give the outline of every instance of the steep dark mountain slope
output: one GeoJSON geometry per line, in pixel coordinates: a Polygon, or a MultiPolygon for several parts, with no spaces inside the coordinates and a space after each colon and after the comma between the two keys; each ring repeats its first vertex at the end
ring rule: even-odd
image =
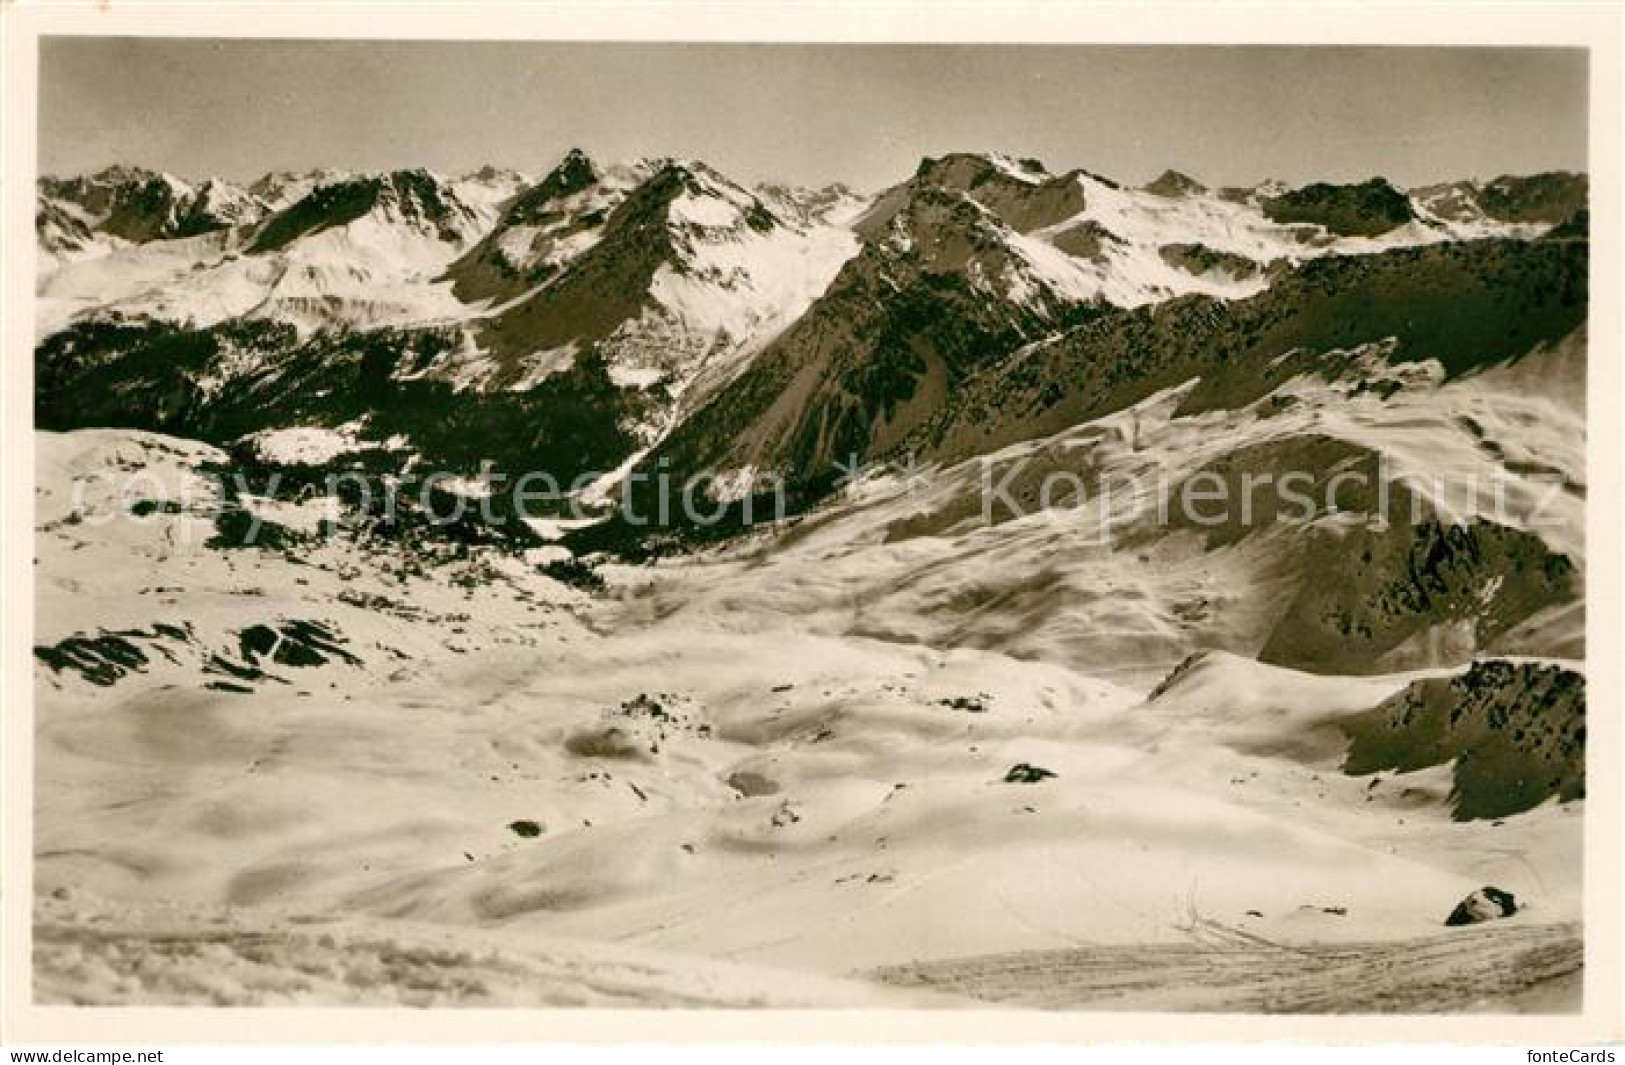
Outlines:
{"type": "Polygon", "coordinates": [[[968,264],[1001,248],[987,215],[945,189],[916,192],[906,219],[919,222],[907,253],[886,242],[870,243],[813,309],[728,390],[681,426],[653,456],[679,471],[754,469],[781,473],[806,496],[815,497],[843,465],[909,450],[922,460],[956,460],[1050,433],[1129,405],[1163,388],[1202,378],[1181,406],[1185,412],[1249,404],[1299,372],[1337,370],[1341,351],[1395,337],[1394,361],[1440,360],[1449,375],[1514,358],[1574,331],[1586,318],[1586,244],[1489,241],[1400,249],[1372,256],[1319,258],[1287,274],[1256,298],[1229,302],[1194,296],[1133,310],[993,300],[966,280],[968,264]]]}
{"type": "MultiPolygon", "coordinates": [[[[1393,361],[1438,359],[1452,376],[1570,334],[1585,317],[1587,244],[1578,221],[1554,228],[1548,239],[1450,241],[1436,223],[1406,229],[1421,245],[1346,244],[1317,230],[1363,231],[1411,213],[1410,201],[1384,183],[1255,190],[1237,204],[1172,171],[1141,191],[1077,170],[1054,176],[1036,161],[960,153],[929,160],[857,215],[843,190],[744,189],[703,164],[666,160],[606,168],[573,151],[539,183],[472,203],[428,172],[268,178],[263,191],[287,203],[263,221],[239,222],[208,264],[165,264],[152,285],[140,259],[86,275],[88,285],[129,272],[132,297],[70,318],[37,347],[39,421],[54,428],[120,424],[221,441],[271,428],[364,424],[364,440],[381,441],[399,427],[425,461],[461,464],[480,447],[501,465],[535,462],[555,476],[608,472],[653,444],[640,470],[776,473],[789,479],[798,500],[815,501],[850,465],[911,452],[926,460],[956,460],[1057,431],[1196,378],[1181,413],[1246,405],[1302,371],[1342,372],[1350,349],[1394,337],[1393,361]],[[443,421],[478,440],[456,442],[443,421]],[[567,396],[570,412],[546,409],[567,396]]],[[[42,223],[67,242],[96,239],[94,223],[170,180],[123,170],[42,188],[42,223]]],[[[1479,189],[1505,217],[1555,216],[1583,198],[1584,178],[1540,174],[1479,189]]],[[[165,213],[167,233],[193,224],[157,201],[136,215],[165,213]]],[[[189,205],[221,200],[198,187],[189,205]]]]}
{"type": "Polygon", "coordinates": [[[1207,191],[1205,186],[1191,177],[1178,171],[1170,169],[1165,171],[1156,179],[1145,186],[1145,190],[1162,196],[1173,198],[1207,191]]]}

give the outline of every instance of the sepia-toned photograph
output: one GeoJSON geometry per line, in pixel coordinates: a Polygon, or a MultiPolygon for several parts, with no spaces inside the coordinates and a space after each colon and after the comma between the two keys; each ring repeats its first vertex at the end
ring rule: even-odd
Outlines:
{"type": "Polygon", "coordinates": [[[1366,1015],[1578,1015],[1588,1007],[1587,868],[1618,853],[1588,853],[1588,786],[1617,795],[1587,737],[1588,647],[1588,568],[1618,541],[1588,543],[1588,420],[1620,418],[1590,395],[1593,53],[1566,45],[455,39],[43,33],[37,38],[30,234],[6,232],[27,272],[7,381],[28,380],[32,520],[25,553],[28,725],[27,873],[5,877],[30,931],[21,998],[49,1007],[340,1007],[1366,1015]]]}

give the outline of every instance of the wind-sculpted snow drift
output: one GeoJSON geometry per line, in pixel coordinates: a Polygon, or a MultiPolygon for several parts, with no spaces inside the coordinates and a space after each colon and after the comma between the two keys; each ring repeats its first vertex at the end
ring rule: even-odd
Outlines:
{"type": "Polygon", "coordinates": [[[1143,188],[1001,155],[946,155],[881,193],[744,186],[696,159],[605,164],[573,151],[549,174],[273,174],[244,187],[123,169],[40,184],[36,383],[36,991],[58,1002],[943,1006],[985,1000],[1065,1009],[1573,1009],[1578,991],[1585,741],[1585,383],[1588,245],[1584,177],[1550,174],[1400,190],[1386,182],[1215,190],[1172,170],[1143,188]],[[1488,883],[1518,898],[1515,914],[1472,929],[1446,930],[1450,908],[1488,883]]]}

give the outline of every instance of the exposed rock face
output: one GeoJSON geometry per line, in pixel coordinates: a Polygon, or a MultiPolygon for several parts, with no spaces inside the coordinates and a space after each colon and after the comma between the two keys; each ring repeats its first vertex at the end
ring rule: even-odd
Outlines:
{"type": "Polygon", "coordinates": [[[97,425],[150,429],[226,445],[269,427],[295,425],[334,427],[364,419],[359,443],[373,448],[369,460],[380,472],[417,454],[434,468],[475,475],[487,460],[496,471],[549,473],[566,486],[585,469],[611,469],[635,449],[638,441],[627,428],[643,417],[653,397],[640,388],[617,388],[602,361],[589,356],[525,391],[461,391],[425,372],[458,354],[462,340],[456,329],[390,330],[300,338],[291,327],[269,322],[235,322],[201,330],[178,330],[162,325],[85,323],[51,337],[39,351],[35,412],[39,426],[52,429],[97,425]],[[395,437],[411,442],[407,450],[377,447],[395,437]],[[83,388],[91,378],[102,382],[96,390],[83,388]]]}
{"type": "Polygon", "coordinates": [[[596,349],[620,377],[648,387],[658,381],[691,404],[732,379],[745,361],[801,311],[856,248],[851,234],[828,218],[851,202],[832,190],[800,194],[783,189],[769,202],[697,161],[651,160],[625,167],[599,168],[575,152],[540,183],[517,196],[493,232],[447,271],[455,293],[463,301],[491,300],[498,307],[471,327],[474,341],[490,358],[482,388],[523,387],[596,349]]]}
{"type": "Polygon", "coordinates": [[[262,624],[243,630],[239,635],[239,655],[250,665],[259,666],[263,660],[290,667],[305,668],[324,665],[330,658],[356,666],[361,661],[342,647],[343,637],[318,622],[307,620],[292,620],[274,626],[262,624]]]}
{"type": "Polygon", "coordinates": [[[1517,912],[1518,908],[1513,894],[1492,886],[1485,886],[1462,900],[1451,912],[1444,923],[1448,926],[1453,927],[1479,923],[1510,916],[1517,912]]]}
{"type": "Polygon", "coordinates": [[[843,183],[834,183],[818,188],[794,187],[777,183],[767,183],[756,186],[755,192],[774,214],[806,224],[827,223],[836,212],[851,208],[864,202],[864,198],[843,183]]]}
{"type": "Polygon", "coordinates": [[[1487,659],[1455,677],[1420,680],[1376,708],[1344,724],[1351,741],[1343,769],[1353,776],[1388,770],[1407,772],[1454,761],[1452,810],[1455,820],[1493,818],[1523,812],[1554,798],[1563,803],[1585,797],[1585,678],[1562,666],[1487,659]]]}
{"type": "Polygon", "coordinates": [[[1364,183],[1352,185],[1314,184],[1265,200],[1262,207],[1266,216],[1278,222],[1317,224],[1339,236],[1377,236],[1413,220],[1415,216],[1408,197],[1381,178],[1373,178],[1364,183]]]}
{"type": "Polygon", "coordinates": [[[1471,181],[1455,181],[1415,188],[1410,191],[1413,199],[1429,216],[1453,222],[1475,222],[1485,217],[1485,213],[1478,200],[1478,185],[1471,181]]]}
{"type": "Polygon", "coordinates": [[[1124,243],[1121,238],[1093,219],[1080,222],[1054,233],[1051,240],[1055,247],[1077,258],[1100,262],[1104,261],[1104,251],[1108,246],[1124,243]]]}
{"type": "Polygon", "coordinates": [[[559,200],[588,188],[600,178],[591,160],[578,149],[572,149],[544,180],[519,195],[510,206],[503,219],[507,225],[539,224],[557,216],[556,205],[559,200]]]}
{"type": "Polygon", "coordinates": [[[41,249],[47,253],[80,252],[89,248],[96,237],[88,218],[81,212],[76,212],[59,201],[41,196],[37,204],[35,220],[37,240],[41,249]]]}
{"type": "Polygon", "coordinates": [[[667,217],[673,202],[694,186],[695,176],[681,166],[666,166],[620,201],[603,220],[597,242],[578,256],[551,270],[545,266],[525,278],[540,284],[555,272],[559,275],[536,293],[489,322],[482,331],[484,344],[499,354],[499,361],[517,368],[521,357],[537,350],[557,349],[572,342],[589,343],[607,338],[619,325],[636,317],[648,304],[650,287],[657,270],[676,261],[679,251],[667,217]]]}
{"type": "Polygon", "coordinates": [[[1588,180],[1585,175],[1562,172],[1548,172],[1524,176],[1503,175],[1487,182],[1457,181],[1414,189],[1412,195],[1432,216],[1446,220],[1473,222],[1485,220],[1513,223],[1562,223],[1588,207],[1588,180]]]}
{"type": "Polygon", "coordinates": [[[1582,207],[1567,219],[1544,234],[1541,239],[1545,241],[1558,242],[1589,242],[1589,210],[1582,207]]]}

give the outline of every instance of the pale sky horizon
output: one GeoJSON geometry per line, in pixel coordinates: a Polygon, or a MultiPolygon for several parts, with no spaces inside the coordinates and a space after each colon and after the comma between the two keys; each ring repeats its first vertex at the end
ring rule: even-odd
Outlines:
{"type": "Polygon", "coordinates": [[[907,178],[922,158],[952,151],[993,151],[1040,159],[1054,172],[1079,167],[1137,185],[1172,167],[1211,185],[1360,180],[1379,174],[1406,188],[1456,178],[1587,169],[1587,54],[1580,49],[974,45],[660,44],[54,37],[40,40],[39,164],[41,174],[82,174],[119,163],[244,182],[272,170],[426,168],[457,175],[488,164],[544,173],[572,146],[604,161],[663,156],[700,158],[740,181],[842,182],[871,192],[907,178]]]}

